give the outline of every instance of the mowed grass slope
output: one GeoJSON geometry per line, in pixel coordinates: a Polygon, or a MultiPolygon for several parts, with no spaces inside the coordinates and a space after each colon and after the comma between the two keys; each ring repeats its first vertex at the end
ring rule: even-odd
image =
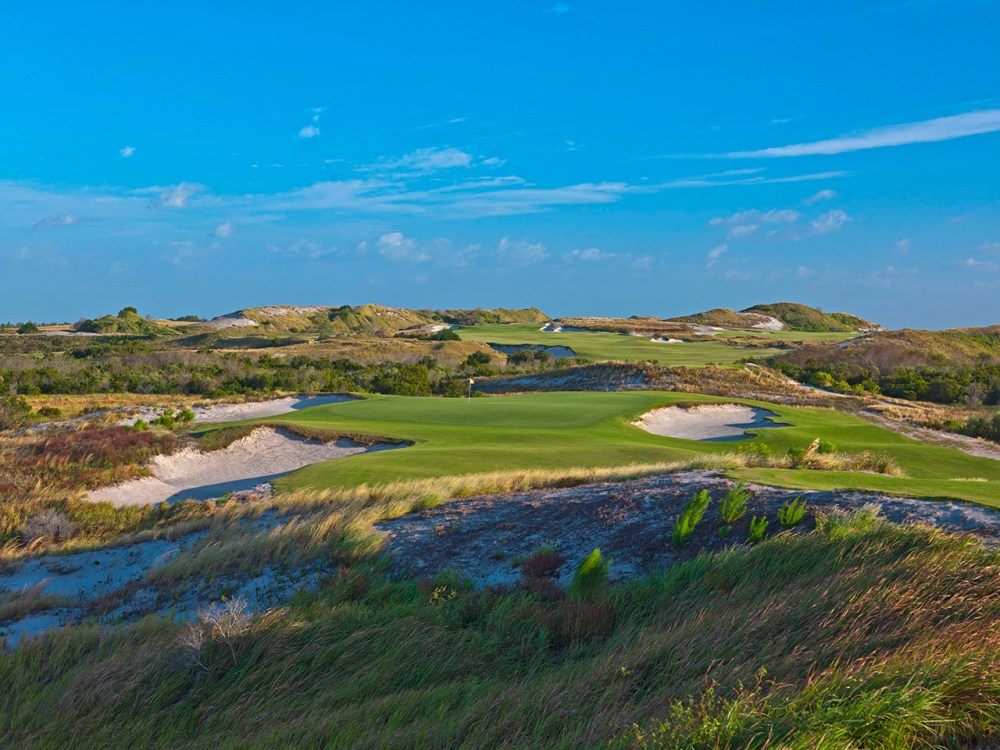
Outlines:
{"type": "Polygon", "coordinates": [[[309,466],[278,481],[279,489],[349,487],[414,479],[518,469],[555,469],[571,467],[599,467],[688,460],[707,454],[730,453],[748,442],[712,442],[683,440],[652,435],[631,425],[633,420],[648,409],[675,404],[741,401],[772,410],[788,427],[759,429],[752,440],[768,444],[773,455],[783,455],[791,448],[802,448],[818,437],[834,443],[844,453],[879,452],[890,455],[907,476],[892,477],[859,472],[833,472],[752,468],[732,471],[736,477],[782,486],[821,489],[852,488],[903,495],[968,499],[1000,508],[1000,462],[968,455],[953,449],[927,445],[875,426],[849,414],[828,409],[792,407],[699,395],[661,392],[614,393],[558,392],[486,398],[458,399],[375,396],[359,401],[316,407],[265,421],[292,424],[342,433],[365,434],[410,441],[414,445],[398,450],[365,454],[309,466]]]}
{"type": "Polygon", "coordinates": [[[650,337],[601,332],[542,332],[538,324],[504,324],[462,328],[457,331],[463,340],[506,345],[540,345],[569,347],[580,357],[595,361],[653,361],[672,366],[702,367],[711,364],[731,364],[751,356],[765,356],[778,353],[778,349],[743,349],[712,340],[669,344],[651,342],[650,337]]]}

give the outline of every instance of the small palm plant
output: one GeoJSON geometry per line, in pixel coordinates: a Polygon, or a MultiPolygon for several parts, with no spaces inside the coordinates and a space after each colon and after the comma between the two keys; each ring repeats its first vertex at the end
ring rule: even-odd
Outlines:
{"type": "Polygon", "coordinates": [[[579,599],[587,598],[603,588],[608,580],[608,572],[610,565],[610,561],[603,558],[599,548],[595,548],[592,552],[583,559],[576,570],[569,589],[571,595],[579,599]]]}
{"type": "Polygon", "coordinates": [[[720,502],[720,517],[725,525],[719,531],[720,538],[726,538],[731,531],[731,525],[741,518],[747,511],[747,504],[751,494],[746,488],[745,483],[741,483],[736,488],[728,490],[720,502]]]}
{"type": "Polygon", "coordinates": [[[707,490],[703,490],[690,498],[680,515],[675,521],[672,532],[672,540],[674,545],[679,547],[686,543],[693,533],[697,525],[708,508],[711,499],[707,490]]]}
{"type": "Polygon", "coordinates": [[[799,497],[790,502],[786,502],[777,512],[779,521],[784,528],[791,528],[800,523],[804,516],[806,504],[803,498],[799,497]]]}
{"type": "Polygon", "coordinates": [[[751,544],[756,544],[762,541],[767,533],[768,522],[765,516],[759,517],[756,516],[751,519],[748,538],[751,544]]]}

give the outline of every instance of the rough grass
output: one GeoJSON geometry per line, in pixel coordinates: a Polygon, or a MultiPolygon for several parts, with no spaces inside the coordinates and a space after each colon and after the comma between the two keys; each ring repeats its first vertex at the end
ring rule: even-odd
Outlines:
{"type": "Polygon", "coordinates": [[[209,645],[201,655],[204,670],[185,659],[181,625],[154,618],[108,634],[86,627],[56,632],[0,656],[0,744],[19,747],[84,746],[174,747],[192,745],[220,747],[601,747],[737,748],[762,747],[826,748],[968,746],[1000,730],[1000,555],[971,540],[921,527],[893,528],[866,513],[829,519],[811,533],[780,534],[755,547],[704,556],[623,588],[611,588],[587,600],[514,591],[473,591],[455,577],[426,581],[386,581],[375,567],[346,565],[314,595],[300,595],[289,609],[259,617],[228,646],[209,645]]]}

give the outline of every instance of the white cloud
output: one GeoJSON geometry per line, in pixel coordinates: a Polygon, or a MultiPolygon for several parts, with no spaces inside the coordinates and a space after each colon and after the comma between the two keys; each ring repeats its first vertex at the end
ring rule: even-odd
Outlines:
{"type": "Polygon", "coordinates": [[[321,135],[321,131],[317,124],[309,124],[300,129],[298,137],[306,139],[311,139],[321,135]]]}
{"type": "Polygon", "coordinates": [[[845,212],[841,210],[833,210],[820,215],[810,223],[811,234],[824,235],[840,230],[847,223],[853,219],[845,212]]]}
{"type": "Polygon", "coordinates": [[[227,221],[217,226],[213,232],[213,236],[220,238],[227,238],[231,236],[235,230],[234,224],[227,221]]]}
{"type": "Polygon", "coordinates": [[[419,263],[428,261],[432,257],[425,251],[420,249],[414,240],[406,237],[400,232],[390,232],[379,237],[376,243],[377,248],[380,255],[394,261],[406,261],[419,263]]]}
{"type": "Polygon", "coordinates": [[[802,202],[806,205],[813,205],[818,202],[828,200],[835,198],[837,194],[834,190],[828,189],[824,189],[817,192],[802,202]]]}
{"type": "Polygon", "coordinates": [[[518,265],[531,265],[539,263],[549,258],[546,246],[542,243],[534,243],[518,240],[512,240],[505,235],[498,244],[497,253],[502,260],[518,265]]]}
{"type": "Polygon", "coordinates": [[[136,150],[133,146],[127,146],[123,148],[119,152],[121,158],[131,158],[134,154],[136,150]]]}
{"type": "Polygon", "coordinates": [[[86,220],[77,214],[64,214],[45,217],[33,225],[32,231],[40,231],[50,229],[73,226],[86,220]]]}
{"type": "Polygon", "coordinates": [[[202,189],[202,186],[195,183],[182,182],[174,187],[167,189],[162,192],[153,204],[160,207],[181,208],[186,207],[190,198],[195,194],[202,189]]]}
{"type": "Polygon", "coordinates": [[[482,160],[482,165],[487,166],[503,166],[507,161],[498,157],[490,157],[482,160]]]}
{"type": "Polygon", "coordinates": [[[909,252],[911,248],[912,244],[911,240],[908,238],[901,238],[896,244],[896,250],[898,253],[905,254],[909,252]]]}
{"type": "Polygon", "coordinates": [[[870,149],[922,143],[937,142],[1000,131],[1000,109],[990,109],[916,122],[874,128],[829,139],[769,148],[710,155],[731,158],[773,158],[818,155],[831,155],[870,149]]]}
{"type": "Polygon", "coordinates": [[[570,3],[566,2],[558,2],[549,8],[549,12],[559,15],[563,15],[569,12],[571,8],[570,3]]]}

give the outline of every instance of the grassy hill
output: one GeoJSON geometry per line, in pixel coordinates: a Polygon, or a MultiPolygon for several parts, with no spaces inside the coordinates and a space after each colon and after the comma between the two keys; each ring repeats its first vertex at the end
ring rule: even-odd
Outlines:
{"type": "Polygon", "coordinates": [[[94,319],[85,319],[76,324],[75,330],[86,333],[133,335],[148,335],[177,333],[176,329],[162,323],[142,317],[135,308],[126,307],[116,315],[107,315],[94,319]]]}
{"type": "Polygon", "coordinates": [[[868,368],[874,367],[885,373],[904,367],[966,367],[981,364],[1000,363],[1000,325],[986,328],[972,328],[935,331],[905,329],[896,331],[877,332],[837,345],[820,345],[783,355],[781,359],[800,365],[808,363],[850,365],[868,368]]]}
{"type": "Polygon", "coordinates": [[[550,318],[536,308],[514,309],[507,308],[439,311],[396,308],[373,304],[355,306],[294,306],[284,305],[249,308],[215,318],[201,326],[207,329],[239,334],[242,329],[253,328],[265,329],[269,333],[326,333],[343,335],[364,334],[375,336],[390,336],[399,331],[437,324],[473,325],[526,322],[546,322],[550,318]]]}
{"type": "Polygon", "coordinates": [[[818,309],[797,303],[782,302],[778,303],[756,305],[741,311],[734,311],[727,308],[717,308],[692,315],[673,318],[671,320],[678,322],[727,328],[765,328],[775,325],[774,321],[778,321],[783,328],[799,331],[816,332],[848,332],[874,330],[881,328],[876,324],[848,313],[826,313],[818,309]]]}

